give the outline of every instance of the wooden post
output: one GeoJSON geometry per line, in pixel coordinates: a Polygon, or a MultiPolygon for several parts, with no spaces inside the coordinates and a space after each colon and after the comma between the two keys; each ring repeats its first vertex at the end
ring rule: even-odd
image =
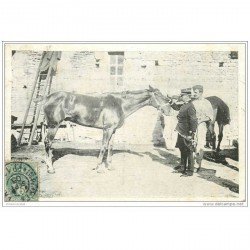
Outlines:
{"type": "Polygon", "coordinates": [[[66,131],[67,139],[68,143],[70,140],[70,136],[69,135],[71,131],[71,125],[69,121],[67,121],[66,124],[66,129],[67,133],[66,131]]]}
{"type": "Polygon", "coordinates": [[[30,98],[28,104],[24,117],[22,126],[18,140],[17,145],[20,146],[22,137],[23,135],[26,123],[29,111],[33,97],[36,87],[38,78],[39,78],[40,72],[40,68],[42,64],[44,56],[45,56],[46,52],[43,52],[38,68],[33,85],[30,98]]]}
{"type": "MultiPolygon", "coordinates": [[[[37,111],[36,112],[34,121],[31,134],[29,140],[28,146],[31,146],[32,144],[33,139],[37,125],[38,120],[41,108],[43,104],[41,101],[38,105],[37,111]]],[[[50,66],[48,71],[46,83],[44,87],[43,94],[42,92],[42,97],[45,97],[46,95],[46,91],[47,87],[50,82],[50,79],[52,76],[51,77],[52,67],[50,66]]]]}
{"type": "Polygon", "coordinates": [[[75,135],[74,126],[75,125],[71,124],[73,135],[73,141],[75,141],[75,135]]]}

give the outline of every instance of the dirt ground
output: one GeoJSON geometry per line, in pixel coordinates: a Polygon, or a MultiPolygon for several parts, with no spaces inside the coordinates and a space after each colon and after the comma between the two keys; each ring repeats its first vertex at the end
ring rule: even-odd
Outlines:
{"type": "Polygon", "coordinates": [[[43,162],[44,156],[44,149],[43,145],[37,145],[30,148],[26,146],[21,147],[18,151],[12,153],[12,159],[18,159],[23,158],[28,160],[37,161],[39,168],[40,190],[40,200],[47,200],[110,201],[174,201],[178,200],[185,201],[193,200],[197,201],[216,200],[232,200],[239,197],[239,168],[236,153],[236,149],[224,149],[220,154],[221,156],[220,163],[215,162],[211,152],[206,154],[208,160],[203,161],[202,169],[191,177],[183,177],[178,173],[173,173],[173,167],[179,164],[179,154],[178,150],[168,150],[164,148],[157,148],[150,145],[114,145],[114,150],[112,166],[116,169],[112,171],[107,170],[102,175],[91,169],[97,166],[97,158],[99,151],[99,146],[91,144],[67,142],[57,142],[53,144],[55,161],[54,165],[56,172],[48,175],[46,166],[43,162]]]}

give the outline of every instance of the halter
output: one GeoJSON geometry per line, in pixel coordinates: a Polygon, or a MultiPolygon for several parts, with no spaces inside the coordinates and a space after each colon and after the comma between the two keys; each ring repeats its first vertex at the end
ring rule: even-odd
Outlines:
{"type": "MultiPolygon", "coordinates": [[[[152,92],[152,96],[153,96],[157,106],[157,111],[158,109],[161,113],[163,111],[163,107],[167,106],[168,104],[169,106],[169,102],[168,102],[164,104],[163,105],[159,103],[156,97],[154,92],[152,92]]],[[[150,99],[149,103],[152,104],[152,100],[150,99]]]]}

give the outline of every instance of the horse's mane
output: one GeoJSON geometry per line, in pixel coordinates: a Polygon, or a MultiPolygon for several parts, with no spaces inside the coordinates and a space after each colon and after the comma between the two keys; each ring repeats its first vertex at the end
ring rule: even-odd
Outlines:
{"type": "Polygon", "coordinates": [[[131,98],[136,96],[137,95],[138,95],[149,92],[149,90],[145,89],[143,90],[135,90],[133,91],[129,90],[118,92],[105,92],[100,95],[103,96],[111,95],[122,98],[126,98],[126,99],[131,97],[131,98]]]}
{"type": "MultiPolygon", "coordinates": [[[[149,91],[148,89],[142,89],[144,90],[139,90],[129,91],[131,90],[112,92],[104,92],[100,93],[96,92],[85,93],[82,95],[95,96],[105,96],[109,95],[120,96],[127,96],[132,95],[145,93],[149,91]]],[[[77,94],[75,93],[73,92],[73,94],[77,94]]]]}
{"type": "Polygon", "coordinates": [[[133,91],[129,90],[118,92],[108,92],[104,94],[117,94],[128,95],[137,94],[141,94],[148,91],[147,89],[142,89],[144,90],[131,90],[133,91]]]}

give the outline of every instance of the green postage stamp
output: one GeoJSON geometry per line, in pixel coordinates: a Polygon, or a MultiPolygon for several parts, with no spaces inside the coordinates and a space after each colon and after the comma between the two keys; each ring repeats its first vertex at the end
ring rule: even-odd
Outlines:
{"type": "Polygon", "coordinates": [[[97,43],[27,43],[5,42],[3,46],[4,94],[4,158],[2,173],[2,206],[83,206],[87,205],[114,206],[241,206],[247,205],[246,190],[247,186],[246,139],[247,134],[246,121],[247,103],[246,88],[247,42],[175,42],[121,43],[115,42],[97,43]]]}
{"type": "Polygon", "coordinates": [[[4,197],[5,195],[5,201],[12,201],[10,202],[17,201],[21,202],[32,201],[37,201],[38,199],[38,176],[37,171],[34,167],[35,163],[17,162],[10,162],[5,165],[5,192],[4,197]]]}

